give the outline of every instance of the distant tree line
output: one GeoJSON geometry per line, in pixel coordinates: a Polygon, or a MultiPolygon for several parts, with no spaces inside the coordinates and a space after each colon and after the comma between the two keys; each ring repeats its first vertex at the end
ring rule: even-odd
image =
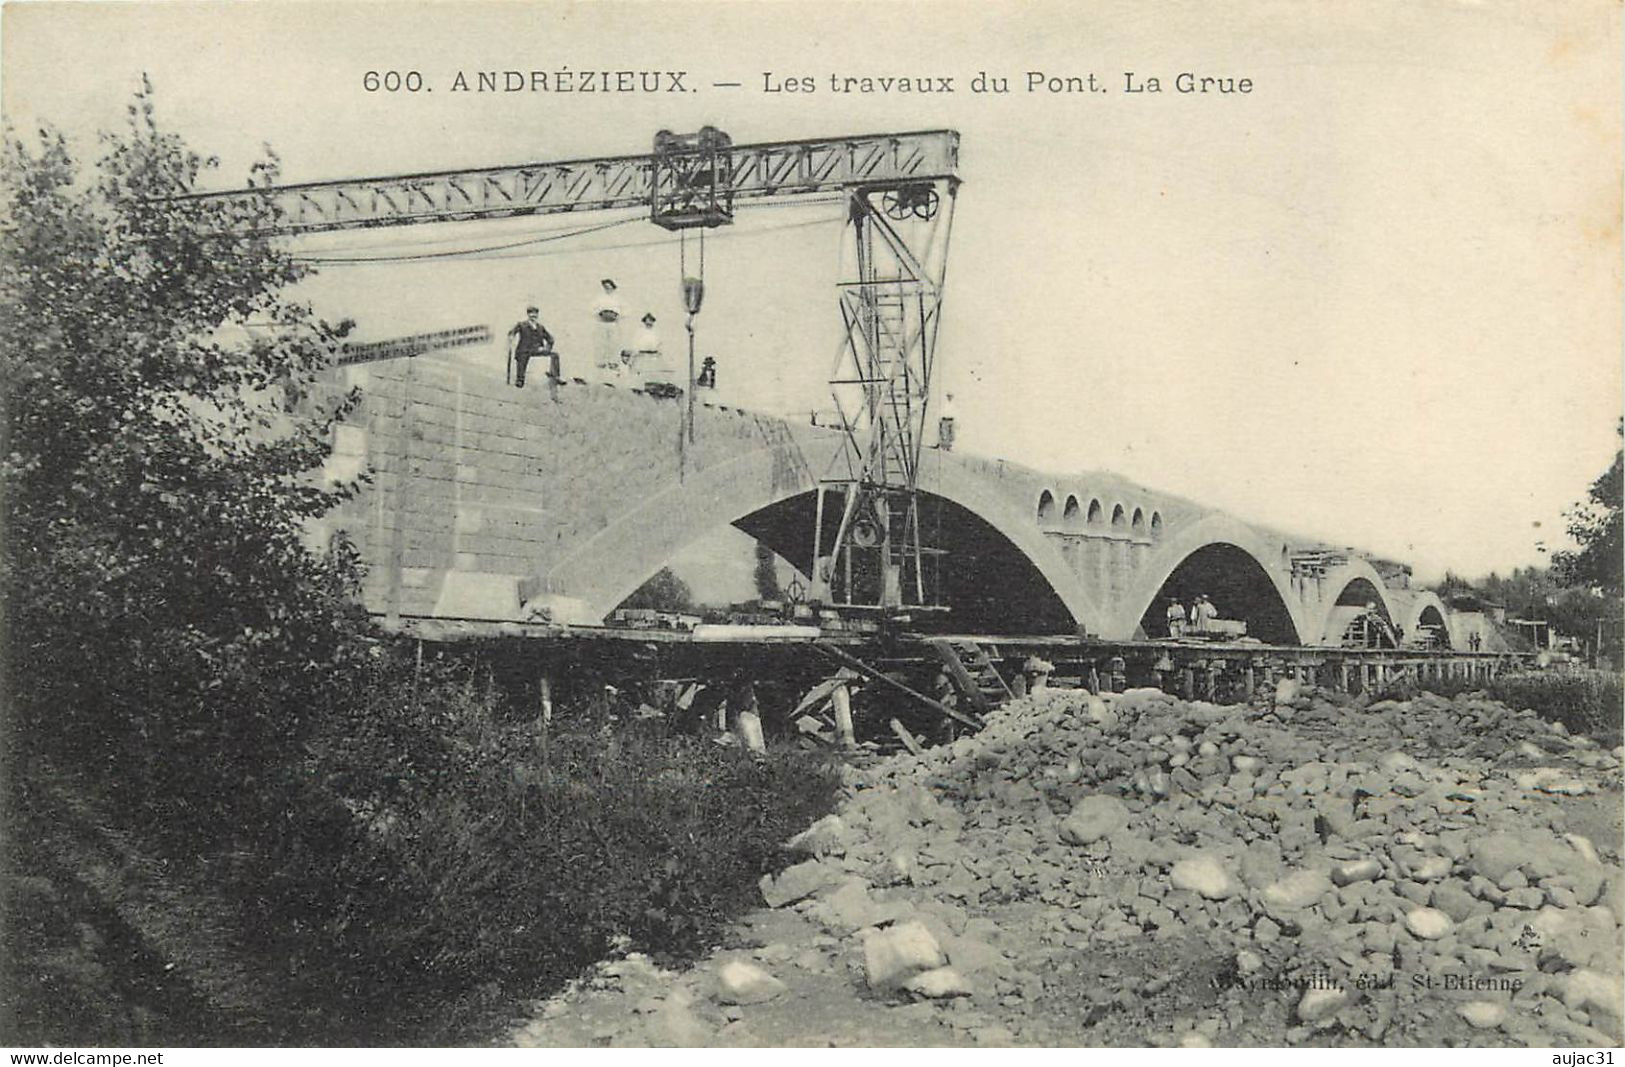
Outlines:
{"type": "Polygon", "coordinates": [[[1575,546],[1553,553],[1551,566],[1516,568],[1506,577],[1494,572],[1481,579],[1469,580],[1450,572],[1433,588],[1446,601],[1469,596],[1503,606],[1509,618],[1548,622],[1555,632],[1595,643],[1600,635],[1603,649],[1617,665],[1621,660],[1621,619],[1625,612],[1625,549],[1622,545],[1622,468],[1625,464],[1625,450],[1618,451],[1610,467],[1591,484],[1586,497],[1567,512],[1567,532],[1575,546]]]}

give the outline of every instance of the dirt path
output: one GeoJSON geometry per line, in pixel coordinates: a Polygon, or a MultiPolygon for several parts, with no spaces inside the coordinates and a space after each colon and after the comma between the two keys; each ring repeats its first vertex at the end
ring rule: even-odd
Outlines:
{"type": "Polygon", "coordinates": [[[1147,689],[1099,699],[1078,691],[1044,691],[1001,708],[981,734],[940,749],[850,772],[844,807],[794,841],[802,860],[762,886],[766,907],[744,918],[708,959],[678,975],[636,956],[600,965],[591,977],[548,1001],[510,1037],[521,1046],[1250,1045],[1615,1045],[1621,1040],[1621,755],[1473,695],[1375,704],[1288,688],[1253,707],[1185,703],[1147,689]]]}

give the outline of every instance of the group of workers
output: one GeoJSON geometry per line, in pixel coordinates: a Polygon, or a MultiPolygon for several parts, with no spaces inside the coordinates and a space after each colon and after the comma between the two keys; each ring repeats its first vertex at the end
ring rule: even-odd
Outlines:
{"type": "MultiPolygon", "coordinates": [[[[658,395],[679,395],[682,391],[676,367],[666,359],[653,312],[646,312],[640,320],[642,327],[629,344],[623,342],[622,307],[617,293],[618,287],[612,277],[600,280],[601,293],[593,305],[595,365],[600,376],[607,382],[631,381],[658,395]]],[[[548,357],[548,386],[555,400],[561,373],[559,356],[554,337],[539,320],[539,307],[528,306],[526,319],[515,324],[507,334],[511,384],[520,389],[525,385],[528,363],[532,358],[548,357]]],[[[706,357],[694,385],[714,389],[716,384],[715,358],[706,357]]]]}
{"type": "Polygon", "coordinates": [[[1197,596],[1187,612],[1177,597],[1170,597],[1166,613],[1169,636],[1176,639],[1189,635],[1204,635],[1209,631],[1211,621],[1219,617],[1219,611],[1204,593],[1197,596]]]}

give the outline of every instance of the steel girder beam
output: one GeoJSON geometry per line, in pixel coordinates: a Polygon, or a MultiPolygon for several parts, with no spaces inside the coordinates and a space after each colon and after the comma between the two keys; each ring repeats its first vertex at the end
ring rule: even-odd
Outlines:
{"type": "MultiPolygon", "coordinates": [[[[174,200],[241,205],[242,227],[261,233],[287,234],[650,206],[655,156],[645,154],[384,177],[329,181],[182,196],[174,200]],[[275,206],[274,223],[255,223],[268,199],[275,206]]],[[[729,187],[734,200],[773,199],[873,185],[953,179],[957,172],[958,134],[952,130],[928,131],[729,146],[729,187]]]]}

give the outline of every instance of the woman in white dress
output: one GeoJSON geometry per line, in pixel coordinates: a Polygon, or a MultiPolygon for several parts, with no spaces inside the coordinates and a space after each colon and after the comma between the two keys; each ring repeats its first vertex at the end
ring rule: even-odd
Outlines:
{"type": "Polygon", "coordinates": [[[601,375],[611,382],[619,379],[622,373],[621,342],[621,306],[616,292],[617,287],[613,279],[605,278],[601,280],[602,292],[593,305],[593,313],[595,324],[595,361],[601,375]]]}
{"type": "Polygon", "coordinates": [[[661,339],[656,327],[656,318],[651,311],[641,318],[643,328],[637,335],[633,343],[632,381],[657,393],[666,393],[679,389],[675,367],[666,360],[661,339]]]}

